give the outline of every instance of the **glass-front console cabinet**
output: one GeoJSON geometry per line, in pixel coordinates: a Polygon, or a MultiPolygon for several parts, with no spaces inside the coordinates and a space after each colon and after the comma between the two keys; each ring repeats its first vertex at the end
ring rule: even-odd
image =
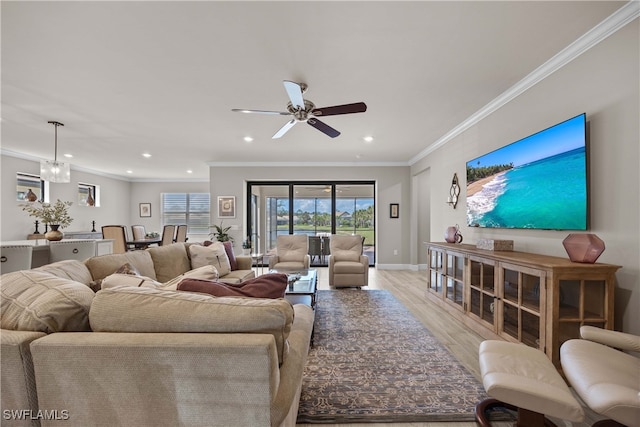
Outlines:
{"type": "Polygon", "coordinates": [[[501,339],[522,343],[542,350],[559,367],[559,347],[565,340],[579,337],[579,328],[583,325],[591,325],[613,330],[613,297],[615,282],[615,272],[621,267],[603,263],[589,264],[575,263],[566,258],[512,251],[493,251],[477,249],[474,245],[441,243],[427,243],[428,255],[427,297],[434,301],[483,337],[489,339],[501,339]]]}

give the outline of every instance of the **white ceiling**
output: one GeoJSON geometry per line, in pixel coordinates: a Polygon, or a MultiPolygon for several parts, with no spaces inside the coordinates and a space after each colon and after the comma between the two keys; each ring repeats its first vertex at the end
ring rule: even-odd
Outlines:
{"type": "Polygon", "coordinates": [[[492,2],[476,1],[349,2],[273,1],[243,2],[13,2],[1,1],[2,151],[35,158],[53,158],[54,128],[46,121],[55,120],[66,124],[58,130],[59,155],[72,152],[72,167],[134,180],[161,179],[208,179],[209,164],[245,162],[340,162],[368,164],[409,164],[409,161],[626,3],[613,1],[492,2]],[[322,120],[343,133],[334,140],[302,122],[296,125],[281,140],[270,138],[289,118],[282,116],[231,113],[232,107],[285,111],[288,99],[281,80],[304,82],[310,87],[304,96],[320,107],[363,101],[369,106],[366,113],[327,117],[322,120]],[[250,144],[242,140],[245,135],[255,138],[250,144]],[[375,139],[369,144],[363,138],[370,135],[375,139]],[[153,155],[147,159],[140,156],[144,151],[153,155]]]}

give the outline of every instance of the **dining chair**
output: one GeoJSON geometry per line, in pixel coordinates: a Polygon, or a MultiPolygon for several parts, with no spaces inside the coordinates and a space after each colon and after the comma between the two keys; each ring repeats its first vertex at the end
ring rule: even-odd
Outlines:
{"type": "Polygon", "coordinates": [[[133,240],[141,240],[145,239],[146,235],[146,231],[144,226],[142,225],[132,225],[131,228],[132,230],[133,240]]]}
{"type": "Polygon", "coordinates": [[[106,226],[102,226],[103,239],[113,239],[113,252],[114,254],[127,252],[128,248],[127,241],[126,228],[121,225],[108,225],[106,226]]]}
{"type": "Polygon", "coordinates": [[[176,225],[166,225],[163,227],[162,240],[160,243],[161,247],[163,245],[168,245],[173,243],[176,229],[176,225]]]}
{"type": "Polygon", "coordinates": [[[180,243],[186,242],[188,240],[187,235],[188,226],[186,224],[182,224],[177,226],[177,228],[175,242],[180,243]]]}
{"type": "Polygon", "coordinates": [[[77,240],[69,240],[53,241],[49,243],[50,255],[49,259],[50,263],[65,260],[73,260],[83,261],[96,255],[96,244],[95,240],[77,240]]]}
{"type": "Polygon", "coordinates": [[[15,271],[31,269],[32,263],[32,257],[33,247],[30,245],[2,245],[0,248],[0,273],[7,273],[15,271]]]}
{"type": "Polygon", "coordinates": [[[314,263],[314,260],[317,260],[317,262],[321,262],[321,257],[322,253],[321,250],[322,244],[320,236],[309,236],[309,254],[311,258],[311,263],[314,263]]]}

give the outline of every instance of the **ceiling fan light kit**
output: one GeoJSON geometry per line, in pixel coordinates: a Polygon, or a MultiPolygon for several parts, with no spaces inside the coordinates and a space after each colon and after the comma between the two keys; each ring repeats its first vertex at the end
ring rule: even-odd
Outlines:
{"type": "Polygon", "coordinates": [[[319,108],[316,108],[313,102],[304,99],[303,95],[308,88],[306,84],[289,81],[282,81],[290,101],[287,106],[287,111],[285,112],[262,110],[236,109],[231,110],[235,112],[263,114],[293,116],[293,118],[277,131],[271,138],[276,139],[280,138],[284,135],[298,122],[305,122],[311,126],[332,138],[339,136],[340,132],[323,122],[317,119],[318,116],[325,116],[349,114],[365,112],[367,108],[366,104],[362,102],[319,108]]]}

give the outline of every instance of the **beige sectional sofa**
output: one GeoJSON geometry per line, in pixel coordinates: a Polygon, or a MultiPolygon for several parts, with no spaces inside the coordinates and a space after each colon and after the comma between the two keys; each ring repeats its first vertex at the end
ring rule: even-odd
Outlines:
{"type": "MultiPolygon", "coordinates": [[[[220,297],[172,290],[175,278],[189,272],[187,244],[176,244],[150,250],[95,257],[83,262],[63,261],[32,270],[9,273],[0,276],[1,304],[1,395],[2,425],[131,426],[295,426],[304,368],[313,324],[313,312],[309,306],[291,304],[283,299],[220,297]],[[124,261],[135,266],[141,274],[170,285],[162,287],[111,286],[94,293],[90,285],[116,271],[124,261]]],[[[224,277],[228,280],[242,280],[237,277],[224,277]]],[[[239,268],[245,262],[238,256],[239,268]]]]}

